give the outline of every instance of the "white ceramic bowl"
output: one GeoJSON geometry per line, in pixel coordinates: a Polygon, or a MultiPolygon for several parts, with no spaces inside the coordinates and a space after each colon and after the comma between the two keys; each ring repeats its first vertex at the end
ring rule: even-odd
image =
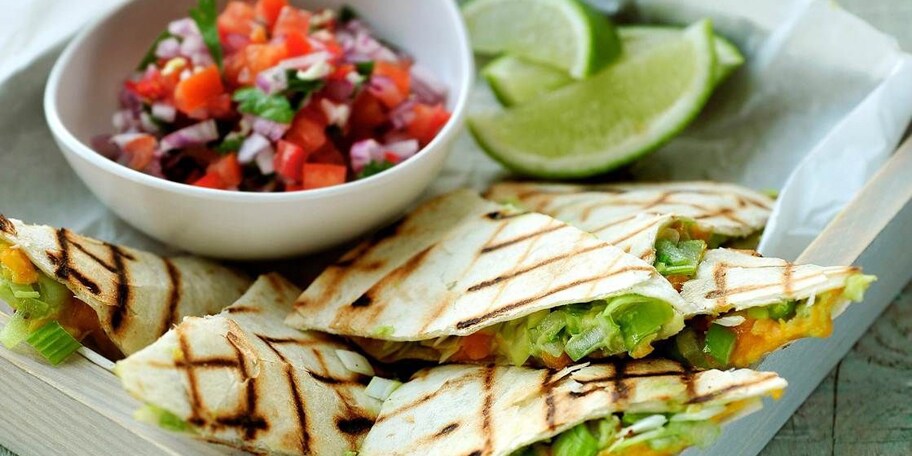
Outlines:
{"type": "Polygon", "coordinates": [[[70,43],[52,70],[45,93],[44,106],[51,131],[70,165],[94,194],[116,214],[140,230],[168,244],[205,256],[233,259],[269,259],[309,253],[353,239],[399,216],[423,191],[438,174],[461,127],[474,73],[472,55],[455,0],[312,0],[291,2],[307,8],[352,6],[383,39],[408,52],[449,87],[448,107],[453,117],[430,144],[412,158],[380,174],[344,185],[301,192],[265,194],[234,192],[205,189],[163,180],[129,169],[99,155],[87,145],[94,135],[112,132],[111,117],[117,108],[118,88],[170,20],[185,16],[195,0],[135,0],[126,4],[87,28],[70,43]]]}

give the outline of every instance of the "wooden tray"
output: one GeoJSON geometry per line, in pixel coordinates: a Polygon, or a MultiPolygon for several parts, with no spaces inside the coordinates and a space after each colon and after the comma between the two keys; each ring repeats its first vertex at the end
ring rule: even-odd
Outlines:
{"type": "MultiPolygon", "coordinates": [[[[867,293],[865,303],[851,306],[836,322],[833,336],[827,339],[803,340],[767,359],[759,368],[778,372],[791,383],[783,400],[767,404],[763,411],[728,426],[718,443],[703,452],[716,456],[757,454],[912,277],[912,255],[904,247],[912,236],[912,140],[907,140],[861,191],[801,255],[799,261],[824,265],[856,264],[880,278],[867,293]]],[[[0,397],[0,444],[21,455],[71,455],[127,452],[133,455],[213,455],[239,453],[232,449],[170,433],[132,419],[132,414],[140,405],[123,391],[117,378],[107,370],[79,356],[57,368],[49,366],[28,348],[18,351],[0,350],[0,387],[4,392],[0,397]]],[[[0,323],[5,323],[8,317],[0,313],[0,323]]]]}

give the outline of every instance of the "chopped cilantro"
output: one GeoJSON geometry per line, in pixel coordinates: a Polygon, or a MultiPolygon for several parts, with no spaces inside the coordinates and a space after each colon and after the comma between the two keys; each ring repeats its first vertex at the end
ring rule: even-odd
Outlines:
{"type": "Polygon", "coordinates": [[[390,162],[383,160],[385,161],[373,161],[369,162],[357,176],[359,179],[368,177],[377,174],[394,166],[394,164],[390,162]]]}
{"type": "Polygon", "coordinates": [[[238,108],[240,112],[254,115],[266,119],[285,124],[290,123],[293,119],[295,114],[289,102],[285,97],[278,95],[268,95],[258,88],[250,87],[237,90],[233,96],[233,100],[239,103],[238,108]]]}
{"type": "Polygon", "coordinates": [[[196,24],[201,33],[203,39],[213,59],[220,69],[222,66],[222,50],[217,27],[217,22],[218,12],[215,0],[199,0],[196,8],[191,8],[189,14],[196,24]]]}
{"type": "Polygon", "coordinates": [[[159,44],[163,41],[173,36],[168,30],[165,30],[155,39],[145,55],[137,67],[137,70],[141,71],[145,70],[148,65],[153,63],[157,61],[156,51],[159,44]]]}

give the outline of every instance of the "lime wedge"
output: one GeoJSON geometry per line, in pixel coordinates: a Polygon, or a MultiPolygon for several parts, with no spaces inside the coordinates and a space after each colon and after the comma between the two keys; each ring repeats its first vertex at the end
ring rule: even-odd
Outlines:
{"type": "Polygon", "coordinates": [[[578,0],[471,0],[464,5],[462,9],[474,50],[479,53],[491,55],[507,53],[565,71],[573,77],[579,79],[595,73],[620,54],[620,42],[615,30],[608,19],[578,0]]]}
{"type": "MultiPolygon", "coordinates": [[[[625,50],[631,50],[635,52],[641,47],[649,47],[661,44],[666,41],[676,39],[683,32],[682,28],[670,26],[641,25],[643,26],[625,26],[617,28],[625,50]]],[[[736,46],[729,40],[719,35],[714,35],[714,46],[716,57],[715,77],[717,84],[720,83],[736,69],[744,63],[744,57],[736,46]]]]}
{"type": "Polygon", "coordinates": [[[573,79],[565,72],[551,67],[538,64],[510,55],[504,55],[485,66],[482,73],[498,99],[503,105],[510,106],[522,103],[539,97],[556,89],[572,83],[573,79]]]}
{"type": "Polygon", "coordinates": [[[594,175],[619,167],[655,149],[684,128],[695,118],[709,97],[714,86],[713,72],[715,56],[711,23],[705,19],[689,27],[676,39],[672,39],[662,45],[625,53],[621,60],[589,79],[575,83],[518,106],[501,111],[473,116],[469,121],[470,129],[478,142],[491,156],[513,170],[529,175],[551,178],[580,178],[594,175]]]}
{"type": "MultiPolygon", "coordinates": [[[[574,82],[565,72],[552,67],[536,64],[520,58],[509,55],[504,55],[485,66],[482,73],[498,99],[504,106],[512,106],[523,103],[574,82]]],[[[683,28],[667,26],[623,26],[617,28],[625,52],[642,53],[644,49],[678,38],[683,32],[683,28]]],[[[714,71],[714,79],[718,85],[744,62],[744,58],[736,46],[722,36],[714,35],[714,44],[716,59],[716,65],[714,71]]]]}

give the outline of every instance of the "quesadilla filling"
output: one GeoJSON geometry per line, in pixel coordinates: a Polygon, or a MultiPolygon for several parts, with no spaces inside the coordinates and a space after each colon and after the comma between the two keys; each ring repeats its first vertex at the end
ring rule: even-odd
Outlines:
{"type": "Polygon", "coordinates": [[[675,455],[692,446],[705,447],[714,442],[721,432],[721,425],[737,415],[748,413],[761,405],[759,397],[734,402],[727,405],[690,405],[685,412],[662,414],[645,414],[625,413],[613,415],[607,418],[588,421],[569,429],[546,441],[539,442],[514,452],[511,456],[653,456],[675,455]]]}
{"type": "Polygon", "coordinates": [[[728,312],[718,317],[700,316],[688,322],[688,327],[674,338],[672,350],[677,357],[698,368],[717,368],[748,367],[754,365],[771,352],[793,341],[808,337],[827,337],[831,334],[833,313],[846,301],[861,302],[865,290],[874,280],[874,276],[858,274],[847,278],[845,288],[832,290],[813,296],[809,299],[784,301],[770,305],[728,312]]]}
{"type": "Polygon", "coordinates": [[[754,249],[759,244],[760,231],[745,237],[733,237],[707,231],[699,227],[694,220],[676,220],[661,230],[655,243],[656,257],[654,265],[659,273],[666,277],[679,292],[684,282],[693,278],[702,259],[707,249],[713,249],[721,247],[744,249],[754,249]]]}
{"type": "Polygon", "coordinates": [[[68,288],[43,273],[34,266],[23,251],[7,243],[0,241],[0,299],[8,304],[15,312],[9,321],[0,332],[0,341],[9,349],[25,342],[32,346],[52,364],[57,365],[82,346],[80,341],[85,340],[104,355],[117,358],[122,356],[101,328],[96,312],[85,303],[74,297],[68,288]]]}
{"type": "Polygon", "coordinates": [[[584,304],[577,304],[539,311],[521,318],[488,327],[467,336],[449,336],[426,341],[396,342],[359,338],[354,340],[378,360],[423,359],[444,362],[494,362],[515,365],[533,364],[551,368],[562,368],[585,357],[605,357],[625,353],[635,358],[645,357],[653,350],[652,343],[677,316],[671,305],[663,301],[638,295],[626,295],[584,304]]]}

